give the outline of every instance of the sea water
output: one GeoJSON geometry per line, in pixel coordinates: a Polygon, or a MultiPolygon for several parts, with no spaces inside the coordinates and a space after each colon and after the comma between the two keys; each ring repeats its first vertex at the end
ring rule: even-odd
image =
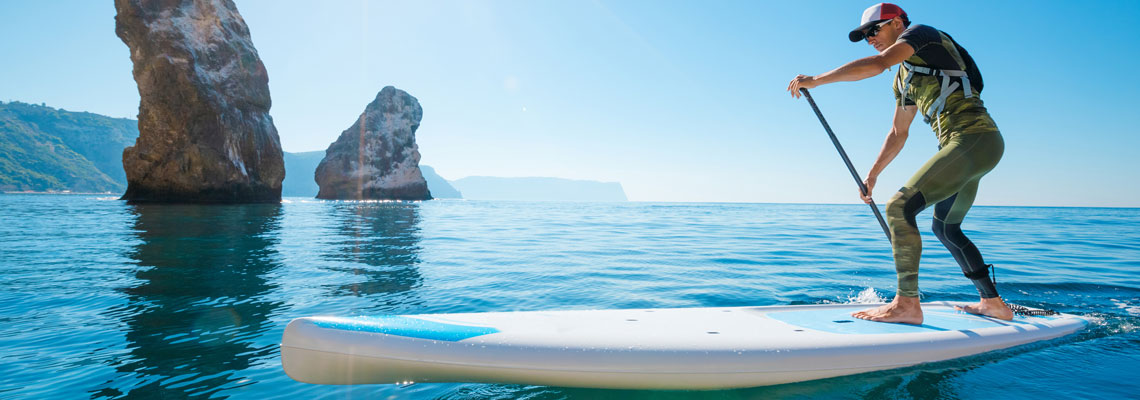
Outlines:
{"type": "MultiPolygon", "coordinates": [[[[273,205],[129,205],[111,196],[0,194],[0,398],[407,398],[590,399],[913,398],[1136,398],[1140,388],[1140,209],[975,207],[962,226],[996,269],[997,286],[1007,301],[1087,316],[1095,322],[1076,335],[955,360],[810,382],[728,391],[696,392],[627,391],[468,383],[340,386],[311,385],[293,381],[282,372],[278,344],[288,321],[303,316],[680,307],[757,306],[885,301],[894,295],[895,277],[889,244],[867,206],[782,204],[501,202],[497,201],[349,202],[291,198],[273,205]]],[[[925,243],[919,284],[925,300],[976,300],[976,290],[929,231],[929,211],[920,216],[925,243]]]]}

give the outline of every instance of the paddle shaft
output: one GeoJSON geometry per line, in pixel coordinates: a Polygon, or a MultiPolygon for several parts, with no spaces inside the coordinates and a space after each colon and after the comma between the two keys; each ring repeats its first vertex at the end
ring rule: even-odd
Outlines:
{"type": "MultiPolygon", "coordinates": [[[[867,189],[846,153],[816,104],[807,89],[799,88],[800,92],[804,95],[814,111],[846,165],[852,176],[856,182],[861,192],[865,195],[867,194],[867,189]]],[[[890,231],[885,221],[873,200],[868,203],[887,237],[888,241],[892,241],[890,231]]]]}

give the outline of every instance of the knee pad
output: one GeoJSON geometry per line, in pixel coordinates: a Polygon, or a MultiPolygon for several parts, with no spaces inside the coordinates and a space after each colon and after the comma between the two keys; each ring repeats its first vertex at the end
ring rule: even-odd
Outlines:
{"type": "MultiPolygon", "coordinates": [[[[912,227],[917,229],[916,217],[927,205],[924,197],[921,192],[914,188],[903,187],[890,199],[887,205],[887,212],[888,216],[900,216],[912,227]]],[[[891,222],[893,226],[897,222],[891,222]]]]}

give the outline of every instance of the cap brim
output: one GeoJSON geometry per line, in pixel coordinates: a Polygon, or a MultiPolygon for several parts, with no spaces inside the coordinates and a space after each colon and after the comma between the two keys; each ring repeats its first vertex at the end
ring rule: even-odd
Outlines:
{"type": "Polygon", "coordinates": [[[857,42],[861,41],[865,39],[865,31],[873,26],[889,19],[884,19],[880,20],[871,21],[861,25],[849,33],[849,40],[852,42],[857,42]]]}

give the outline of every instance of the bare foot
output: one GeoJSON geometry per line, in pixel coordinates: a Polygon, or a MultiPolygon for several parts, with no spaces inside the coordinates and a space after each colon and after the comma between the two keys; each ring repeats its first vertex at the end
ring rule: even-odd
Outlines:
{"type": "Polygon", "coordinates": [[[853,313],[852,316],[856,318],[878,322],[888,322],[921,325],[923,321],[923,314],[920,305],[919,299],[916,297],[896,296],[892,302],[882,306],[853,313]]]}
{"type": "Polygon", "coordinates": [[[986,316],[1008,321],[1013,319],[1014,314],[1010,308],[1004,303],[1000,297],[995,297],[990,299],[982,298],[978,304],[963,306],[955,306],[955,310],[963,311],[968,313],[986,316]]]}

